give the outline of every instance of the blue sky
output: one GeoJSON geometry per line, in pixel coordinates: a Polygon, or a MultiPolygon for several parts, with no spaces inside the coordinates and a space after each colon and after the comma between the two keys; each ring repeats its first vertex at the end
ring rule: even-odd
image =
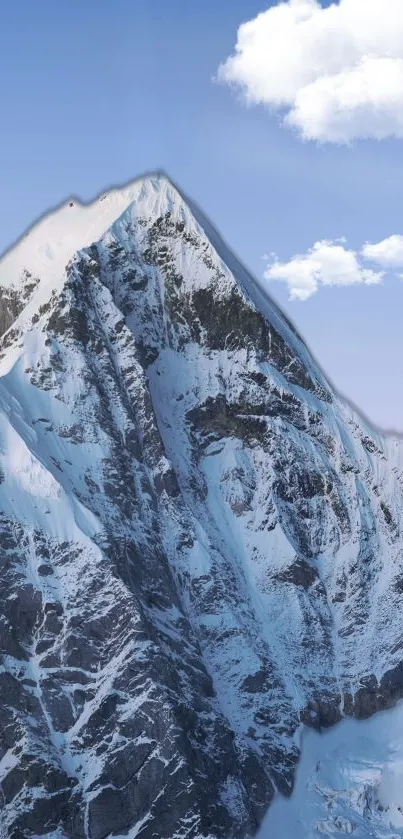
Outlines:
{"type": "MultiPolygon", "coordinates": [[[[315,241],[345,236],[353,249],[403,231],[402,208],[403,182],[403,140],[357,140],[350,146],[301,141],[295,131],[282,127],[278,118],[261,105],[245,107],[236,92],[211,80],[219,65],[234,51],[238,26],[269,6],[253,0],[205,0],[202,5],[179,0],[126,0],[56,3],[52,0],[17,0],[0,6],[1,131],[0,158],[0,249],[5,249],[40,214],[73,193],[86,201],[109,186],[126,181],[150,169],[163,167],[206,211],[244,262],[261,277],[265,266],[262,256],[274,251],[283,262],[310,249],[315,241]]],[[[270,291],[291,316],[334,384],[380,425],[403,429],[403,403],[400,395],[403,281],[390,277],[380,285],[324,288],[304,302],[289,302],[286,286],[270,282],[270,291]]]]}

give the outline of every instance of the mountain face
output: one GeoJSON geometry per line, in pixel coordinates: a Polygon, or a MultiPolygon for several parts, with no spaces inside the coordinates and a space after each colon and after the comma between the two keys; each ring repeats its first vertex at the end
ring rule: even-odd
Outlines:
{"type": "Polygon", "coordinates": [[[105,839],[109,837],[152,839],[212,839],[253,836],[276,791],[290,795],[299,758],[299,734],[303,725],[320,729],[348,716],[363,719],[403,697],[403,444],[374,430],[338,396],[287,319],[228,249],[203,215],[165,176],[156,173],[84,207],[74,199],[35,226],[0,262],[0,565],[1,572],[0,761],[1,839],[105,839]]]}

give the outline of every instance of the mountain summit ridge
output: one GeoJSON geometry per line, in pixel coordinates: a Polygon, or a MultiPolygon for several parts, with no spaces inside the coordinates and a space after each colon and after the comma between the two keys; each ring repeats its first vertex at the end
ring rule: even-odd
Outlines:
{"type": "Polygon", "coordinates": [[[140,193],[143,189],[150,195],[152,191],[161,197],[168,187],[179,195],[178,191],[165,173],[157,170],[138,178],[120,187],[113,187],[86,202],[73,195],[43,215],[14,243],[8,248],[0,258],[0,286],[18,285],[23,270],[53,272],[64,268],[76,251],[97,241],[131,204],[138,201],[140,193]]]}
{"type": "Polygon", "coordinates": [[[0,742],[0,766],[5,838],[102,839],[113,836],[150,839],[212,839],[253,836],[276,790],[291,793],[298,758],[301,726],[329,726],[346,715],[362,717],[395,703],[403,694],[403,616],[399,607],[403,585],[403,445],[373,429],[339,397],[286,317],[230,251],[201,211],[160,172],[85,206],[68,203],[41,221],[0,262],[0,530],[3,612],[0,634],[4,654],[0,672],[0,696],[5,720],[0,742]]]}
{"type": "Polygon", "coordinates": [[[164,170],[153,170],[121,186],[112,187],[86,203],[74,195],[39,218],[23,235],[0,256],[0,288],[18,290],[26,284],[26,274],[30,278],[39,274],[43,280],[49,277],[54,281],[62,276],[65,268],[76,252],[98,240],[126,213],[130,213],[130,209],[155,216],[176,207],[181,209],[183,217],[189,213],[209,238],[237,267],[238,272],[247,277],[249,286],[256,287],[254,296],[260,305],[270,299],[270,315],[276,319],[277,326],[284,323],[295,333],[295,328],[273,300],[269,298],[260,285],[223,241],[220,235],[196,203],[189,199],[164,170]]]}

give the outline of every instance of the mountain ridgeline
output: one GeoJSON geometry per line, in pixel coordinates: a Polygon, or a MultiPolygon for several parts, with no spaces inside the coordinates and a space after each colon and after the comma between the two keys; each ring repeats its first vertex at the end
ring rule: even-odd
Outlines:
{"type": "Polygon", "coordinates": [[[164,175],[156,173],[85,206],[73,200],[42,220],[0,261],[0,568],[1,579],[0,664],[0,836],[4,839],[135,839],[243,839],[254,836],[275,793],[291,794],[298,760],[300,726],[328,727],[345,716],[366,717],[403,697],[403,444],[373,429],[338,396],[285,316],[228,249],[206,218],[164,175]]]}

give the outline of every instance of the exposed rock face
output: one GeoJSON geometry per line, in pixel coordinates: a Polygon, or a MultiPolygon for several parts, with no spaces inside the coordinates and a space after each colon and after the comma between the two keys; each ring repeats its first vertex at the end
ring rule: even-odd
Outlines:
{"type": "MultiPolygon", "coordinates": [[[[38,283],[38,279],[33,278],[31,273],[26,270],[22,272],[21,282],[18,288],[8,287],[0,287],[0,337],[4,336],[14,322],[29,300],[38,283]]],[[[8,342],[4,341],[6,347],[8,342]]]]}
{"type": "Polygon", "coordinates": [[[119,836],[167,839],[253,836],[277,788],[289,795],[299,755],[295,735],[301,723],[319,727],[333,724],[344,714],[365,717],[403,697],[402,608],[403,451],[400,441],[374,432],[336,395],[291,325],[228,250],[201,214],[162,175],[145,179],[86,208],[67,205],[36,229],[0,265],[0,446],[1,700],[0,767],[2,836],[95,839],[119,836]],[[28,292],[26,271],[38,279],[28,292]]]}

